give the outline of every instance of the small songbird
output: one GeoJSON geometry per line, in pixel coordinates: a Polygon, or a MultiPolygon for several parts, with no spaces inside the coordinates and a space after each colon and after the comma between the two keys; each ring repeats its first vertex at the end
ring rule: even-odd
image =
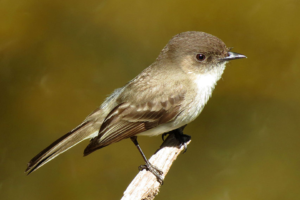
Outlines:
{"type": "Polygon", "coordinates": [[[247,57],[241,54],[231,52],[220,39],[212,35],[202,32],[191,31],[181,33],[173,37],[162,50],[156,60],[150,66],[145,69],[137,76],[123,87],[115,90],[104,102],[100,107],[93,112],[77,127],[57,140],[33,158],[29,163],[25,172],[29,174],[39,168],[78,143],[89,138],[90,143],[84,151],[84,156],[104,147],[127,138],[131,139],[137,147],[142,155],[146,163],[143,167],[152,172],[161,183],[163,181],[162,172],[154,166],[150,164],[143,153],[137,141],[137,136],[154,136],[170,132],[176,130],[178,138],[184,143],[190,137],[182,133],[184,127],[189,123],[196,119],[206,104],[217,82],[220,78],[225,68],[226,63],[230,60],[247,57]]]}

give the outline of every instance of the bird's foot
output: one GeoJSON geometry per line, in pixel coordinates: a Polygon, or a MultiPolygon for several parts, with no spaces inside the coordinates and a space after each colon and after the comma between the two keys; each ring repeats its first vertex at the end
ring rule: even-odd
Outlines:
{"type": "Polygon", "coordinates": [[[176,139],[180,142],[179,147],[180,149],[183,145],[184,146],[184,150],[183,152],[184,154],[187,150],[187,145],[186,143],[191,140],[191,136],[181,133],[177,134],[175,132],[175,135],[176,139]]]}
{"type": "Polygon", "coordinates": [[[169,134],[173,133],[176,139],[180,142],[179,147],[180,149],[183,145],[184,147],[184,152],[183,152],[184,154],[187,150],[187,145],[186,143],[191,140],[191,136],[187,135],[183,133],[183,128],[184,130],[185,126],[182,127],[177,129],[170,132],[169,132],[162,134],[162,140],[164,141],[166,136],[169,134]]]}
{"type": "Polygon", "coordinates": [[[162,176],[163,172],[155,166],[153,165],[149,162],[144,165],[139,166],[139,170],[142,171],[143,169],[147,169],[146,170],[151,172],[154,176],[156,176],[158,182],[162,185],[163,185],[164,178],[162,176]]]}

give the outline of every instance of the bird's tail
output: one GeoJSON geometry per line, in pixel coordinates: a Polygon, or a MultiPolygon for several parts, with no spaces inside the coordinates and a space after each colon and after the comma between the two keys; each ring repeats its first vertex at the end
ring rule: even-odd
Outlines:
{"type": "Polygon", "coordinates": [[[27,169],[25,171],[28,175],[44,165],[62,153],[66,151],[80,142],[86,139],[90,139],[92,134],[97,134],[97,130],[93,126],[93,121],[85,121],[77,127],[54,142],[49,146],[38,154],[32,159],[30,161],[27,165],[27,169]]]}

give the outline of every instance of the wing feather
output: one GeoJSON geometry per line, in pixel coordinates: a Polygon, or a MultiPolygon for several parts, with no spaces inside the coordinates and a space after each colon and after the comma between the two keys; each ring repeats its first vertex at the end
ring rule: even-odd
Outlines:
{"type": "Polygon", "coordinates": [[[170,122],[174,120],[180,113],[181,104],[184,99],[185,91],[176,96],[168,98],[167,100],[161,101],[150,101],[142,104],[136,105],[128,103],[129,102],[122,103],[115,107],[106,118],[103,123],[100,129],[98,136],[93,139],[84,151],[84,155],[87,155],[98,149],[102,148],[112,143],[114,143],[126,138],[129,138],[135,135],[156,127],[161,124],[170,122]]]}

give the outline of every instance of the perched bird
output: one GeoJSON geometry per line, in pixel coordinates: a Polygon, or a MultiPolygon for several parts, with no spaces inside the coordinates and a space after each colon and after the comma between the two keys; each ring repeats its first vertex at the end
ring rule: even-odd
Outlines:
{"type": "Polygon", "coordinates": [[[78,143],[89,138],[90,143],[83,152],[85,156],[95,151],[111,144],[127,138],[131,139],[137,147],[145,160],[146,164],[143,168],[150,170],[157,178],[161,182],[163,181],[162,172],[154,166],[149,163],[138,144],[137,140],[137,136],[155,136],[177,130],[177,136],[183,144],[190,137],[181,133],[184,127],[198,116],[207,102],[217,82],[221,77],[227,62],[234,59],[245,58],[244,55],[231,52],[220,39],[212,35],[202,32],[189,31],[181,33],[173,37],[162,50],[157,58],[150,66],[145,69],[137,76],[123,87],[115,90],[104,102],[100,107],[93,112],[77,127],[54,142],[34,157],[28,164],[26,171],[28,175],[78,143]]]}

